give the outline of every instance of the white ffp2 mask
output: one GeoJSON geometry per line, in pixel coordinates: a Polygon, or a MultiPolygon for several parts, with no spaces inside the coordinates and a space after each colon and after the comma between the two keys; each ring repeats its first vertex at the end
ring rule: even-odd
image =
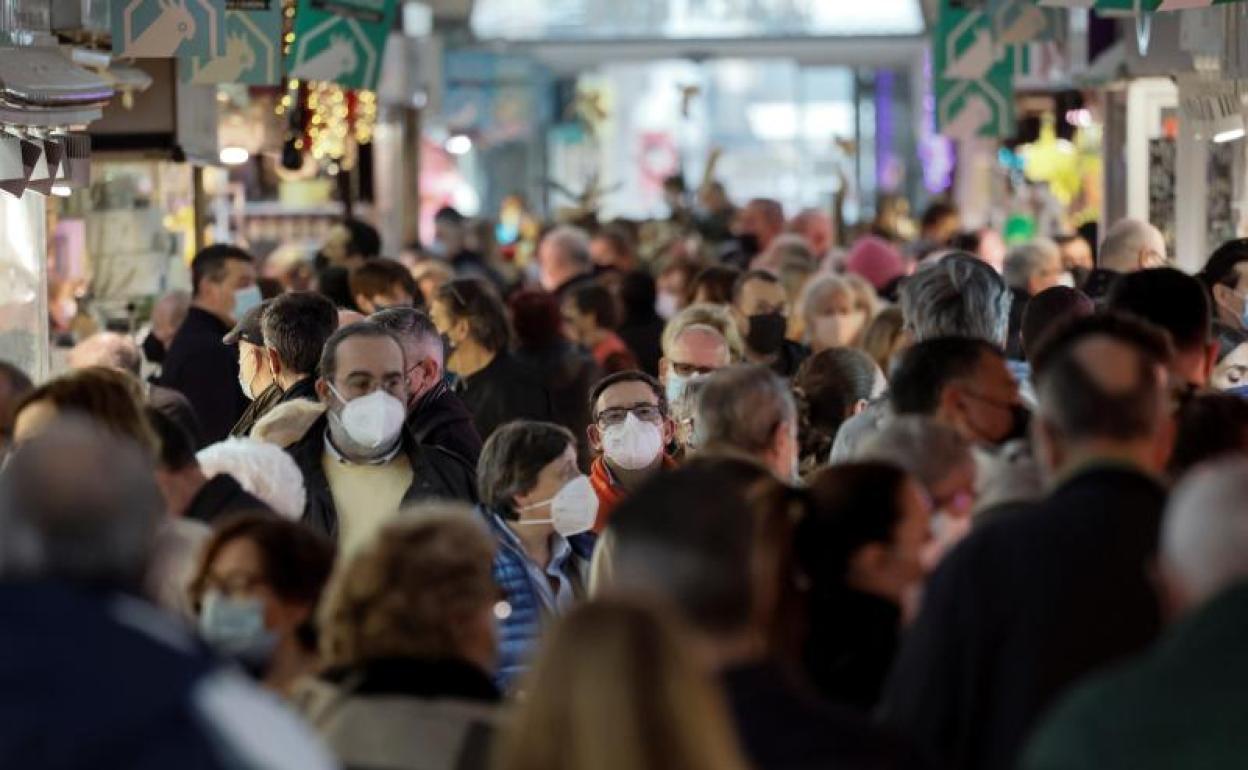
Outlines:
{"type": "Polygon", "coordinates": [[[639,419],[630,411],[623,422],[609,426],[602,431],[603,452],[606,458],[616,465],[626,470],[640,470],[652,464],[662,451],[662,433],[659,425],[639,419]]]}
{"type": "Polygon", "coordinates": [[[329,389],[345,406],[338,418],[349,439],[363,448],[374,449],[389,446],[401,432],[406,416],[404,403],[380,388],[365,396],[349,401],[344,398],[333,385],[329,383],[329,389]]]}
{"type": "Polygon", "coordinates": [[[599,502],[597,495],[588,477],[582,474],[565,483],[551,499],[527,505],[517,509],[521,511],[531,510],[549,504],[551,515],[549,519],[521,520],[516,524],[527,525],[549,523],[561,536],[568,537],[588,531],[593,528],[596,519],[599,502]]]}

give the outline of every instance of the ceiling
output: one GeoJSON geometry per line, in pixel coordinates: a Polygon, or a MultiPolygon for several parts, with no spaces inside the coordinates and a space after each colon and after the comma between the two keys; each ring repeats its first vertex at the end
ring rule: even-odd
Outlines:
{"type": "Polygon", "coordinates": [[[844,38],[921,35],[925,29],[925,0],[872,0],[862,3],[844,0],[627,0],[475,0],[471,12],[471,30],[481,41],[548,43],[566,41],[668,41],[844,38]]]}

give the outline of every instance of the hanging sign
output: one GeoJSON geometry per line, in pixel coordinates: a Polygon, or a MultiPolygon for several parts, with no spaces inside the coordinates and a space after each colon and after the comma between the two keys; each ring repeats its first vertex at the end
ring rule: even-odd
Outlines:
{"type": "Polygon", "coordinates": [[[1013,83],[1015,50],[1013,46],[999,44],[994,37],[991,17],[985,10],[956,7],[951,0],[941,0],[933,44],[933,66],[937,127],[941,133],[954,138],[989,137],[1005,137],[1014,133],[1014,108],[1013,83]]]}
{"type": "Polygon", "coordinates": [[[378,80],[386,41],[393,25],[397,0],[299,0],[295,20],[295,39],[287,58],[287,68],[291,77],[306,80],[335,82],[347,88],[375,89],[378,80]]]}
{"type": "Polygon", "coordinates": [[[111,18],[113,52],[123,58],[135,59],[142,58],[197,57],[208,59],[224,54],[224,22],[225,0],[122,0],[113,4],[111,18]]]}
{"type": "Polygon", "coordinates": [[[995,41],[999,45],[1021,45],[1036,42],[1046,42],[1058,40],[1061,30],[1061,12],[1051,8],[1042,8],[1036,5],[1034,0],[989,0],[985,8],[990,16],[995,41]]]}
{"type": "Polygon", "coordinates": [[[242,83],[250,85],[279,85],[282,76],[281,67],[282,0],[225,0],[224,29],[224,46],[217,56],[186,56],[181,63],[182,81],[203,84],[226,83],[242,83]]]}

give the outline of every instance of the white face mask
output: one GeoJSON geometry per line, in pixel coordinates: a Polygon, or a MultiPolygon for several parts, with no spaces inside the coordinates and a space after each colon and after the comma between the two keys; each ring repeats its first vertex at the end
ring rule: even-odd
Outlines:
{"type": "Polygon", "coordinates": [[[1073,275],[1070,271],[1065,271],[1058,277],[1058,285],[1069,288],[1075,288],[1076,283],[1073,275]]]}
{"type": "Polygon", "coordinates": [[[656,312],[663,320],[668,320],[678,312],[679,308],[679,300],[677,295],[667,292],[659,292],[657,296],[655,306],[656,312]]]}
{"type": "Polygon", "coordinates": [[[332,384],[327,383],[330,390],[345,405],[340,415],[335,416],[330,410],[330,418],[338,421],[349,440],[365,451],[390,448],[401,431],[406,417],[406,409],[401,401],[380,388],[365,396],[349,401],[344,398],[332,384]]]}
{"type": "Polygon", "coordinates": [[[550,506],[551,518],[522,520],[515,523],[522,525],[551,524],[556,532],[565,537],[569,537],[591,530],[596,520],[599,500],[588,477],[582,474],[565,483],[553,498],[518,508],[520,512],[536,509],[546,505],[550,506]]]}
{"type": "Polygon", "coordinates": [[[650,466],[658,457],[662,450],[662,434],[660,426],[640,419],[630,412],[622,423],[609,426],[602,431],[603,452],[606,458],[619,467],[626,470],[639,470],[650,466]]]}
{"type": "Polygon", "coordinates": [[[245,397],[250,401],[254,401],[256,397],[252,390],[251,385],[244,372],[240,369],[239,377],[238,379],[240,387],[245,397]]]}
{"type": "Polygon", "coordinates": [[[844,315],[838,314],[826,315],[815,318],[811,334],[812,341],[818,343],[822,348],[843,347],[851,345],[864,325],[864,313],[860,311],[855,311],[844,315]]]}

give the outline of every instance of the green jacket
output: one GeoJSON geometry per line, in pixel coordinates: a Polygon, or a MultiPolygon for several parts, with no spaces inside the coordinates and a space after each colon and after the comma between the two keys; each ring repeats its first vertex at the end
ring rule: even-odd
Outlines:
{"type": "Polygon", "coordinates": [[[1152,649],[1132,662],[1089,681],[1072,691],[1051,713],[1034,735],[1021,766],[1025,770],[1127,770],[1173,769],[1204,770],[1248,767],[1248,581],[1221,593],[1166,634],[1152,649]]]}

